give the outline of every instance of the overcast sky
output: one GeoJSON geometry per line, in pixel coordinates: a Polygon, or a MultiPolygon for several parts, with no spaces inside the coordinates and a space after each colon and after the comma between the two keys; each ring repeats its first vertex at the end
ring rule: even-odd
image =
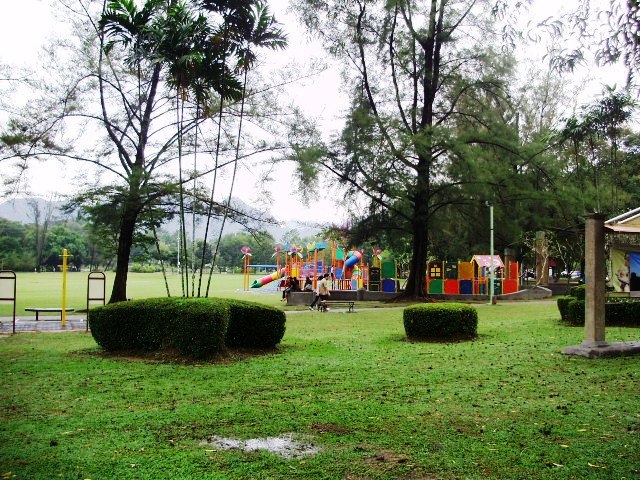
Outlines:
{"type": "MultiPolygon", "coordinates": [[[[37,61],[39,49],[50,36],[64,31],[54,20],[49,7],[49,0],[0,0],[0,62],[12,64],[33,64],[37,61]]],[[[313,80],[305,87],[299,86],[292,90],[292,95],[308,115],[316,118],[325,131],[341,124],[340,113],[345,107],[345,97],[340,93],[338,72],[334,69],[313,80]]],[[[283,172],[284,182],[279,182],[270,191],[274,198],[272,213],[280,220],[301,219],[306,220],[342,222],[346,214],[333,205],[332,198],[339,198],[341,192],[330,189],[308,208],[300,204],[289,186],[287,172],[283,172]]],[[[288,60],[305,58],[310,54],[321,55],[321,48],[316,44],[310,44],[295,23],[294,17],[286,12],[288,0],[271,0],[269,3],[278,20],[283,23],[288,34],[290,46],[282,57],[288,60]]],[[[30,179],[33,192],[66,192],[68,186],[76,184],[75,172],[64,172],[55,164],[31,170],[30,179]]],[[[240,181],[233,193],[249,204],[261,195],[255,189],[254,172],[240,172],[240,181]]],[[[566,6],[576,1],[561,2],[548,0],[536,0],[535,15],[541,18],[557,13],[559,5],[566,6]]],[[[602,88],[602,80],[596,80],[582,88],[585,93],[596,95],[602,88]]],[[[607,83],[623,83],[623,77],[617,80],[609,76],[607,83]]]]}

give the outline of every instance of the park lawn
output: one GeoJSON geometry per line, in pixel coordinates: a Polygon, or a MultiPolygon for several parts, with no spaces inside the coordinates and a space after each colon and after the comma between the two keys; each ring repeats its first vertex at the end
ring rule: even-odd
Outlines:
{"type": "MultiPolygon", "coordinates": [[[[432,479],[628,479],[640,477],[640,356],[594,360],[560,355],[561,348],[582,340],[582,329],[560,325],[554,302],[519,304],[479,305],[479,336],[475,341],[456,343],[408,342],[403,333],[401,308],[350,313],[289,313],[286,334],[278,350],[255,356],[232,356],[224,361],[183,364],[102,356],[89,333],[22,334],[0,338],[0,371],[3,381],[0,391],[0,474],[4,478],[31,479],[73,478],[84,479],[432,479]],[[200,443],[214,435],[242,440],[277,436],[292,433],[321,448],[316,456],[286,460],[272,453],[223,450],[200,443]]],[[[608,329],[608,340],[637,340],[640,329],[608,329]]]]}
{"type": "MultiPolygon", "coordinates": [[[[31,272],[16,272],[16,313],[19,317],[36,315],[23,310],[28,307],[60,307],[62,303],[62,273],[58,272],[35,273],[31,272]]],[[[272,305],[278,305],[280,296],[275,293],[267,293],[262,289],[243,290],[243,276],[239,274],[214,274],[212,278],[209,296],[244,299],[272,305]]],[[[129,272],[128,277],[127,293],[129,298],[135,299],[167,296],[164,280],[161,273],[135,273],[129,272]]],[[[67,272],[67,306],[76,310],[85,310],[87,305],[88,272],[67,272]]],[[[182,296],[181,278],[177,274],[168,273],[167,277],[171,296],[182,296]]],[[[106,272],[106,297],[108,302],[112,287],[114,276],[113,272],[106,272]]],[[[0,303],[0,317],[11,316],[13,306],[9,303],[0,303]]],[[[206,290],[207,280],[206,275],[202,280],[201,293],[203,297],[206,290]]],[[[252,281],[260,276],[253,274],[252,281]]],[[[196,292],[198,282],[196,276],[196,292]]],[[[93,307],[98,304],[92,302],[93,307]]]]}

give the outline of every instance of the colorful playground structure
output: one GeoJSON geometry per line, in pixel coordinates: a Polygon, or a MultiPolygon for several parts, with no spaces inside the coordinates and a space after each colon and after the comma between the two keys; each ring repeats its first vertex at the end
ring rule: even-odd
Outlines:
{"type": "Polygon", "coordinates": [[[500,295],[518,292],[520,287],[519,263],[510,261],[505,265],[500,257],[496,255],[474,255],[469,262],[455,261],[457,262],[438,261],[430,262],[427,267],[427,292],[431,294],[460,295],[488,295],[489,291],[491,259],[493,259],[493,265],[495,272],[493,295],[500,295]]]}
{"type": "Polygon", "coordinates": [[[334,242],[318,242],[309,244],[304,247],[295,245],[275,246],[273,257],[276,263],[272,265],[251,265],[251,250],[248,246],[242,248],[243,257],[244,289],[259,288],[272,282],[288,277],[296,277],[302,286],[307,276],[312,279],[315,288],[320,275],[330,273],[333,290],[357,290],[361,288],[371,291],[397,292],[398,279],[396,262],[391,259],[382,261],[382,249],[372,249],[371,255],[365,255],[364,250],[348,250],[339,246],[334,242]],[[250,276],[257,269],[273,269],[276,271],[251,282],[250,276]],[[367,260],[371,261],[370,265],[367,260]]]}
{"type": "MultiPolygon", "coordinates": [[[[272,257],[276,262],[272,265],[251,265],[251,249],[247,247],[242,248],[243,257],[244,289],[259,288],[276,281],[279,288],[285,277],[296,277],[302,287],[307,276],[312,279],[315,287],[320,276],[326,273],[331,274],[332,290],[354,290],[363,289],[375,292],[396,292],[400,289],[396,261],[384,258],[380,249],[372,249],[370,253],[354,249],[350,250],[339,247],[335,242],[315,242],[304,247],[294,245],[276,246],[272,257]],[[273,272],[251,282],[250,276],[257,269],[272,269],[273,272]]],[[[489,295],[489,290],[492,259],[494,272],[494,295],[514,293],[520,290],[520,268],[518,263],[510,260],[504,263],[499,255],[473,255],[470,261],[432,261],[427,264],[426,290],[430,294],[459,295],[489,295]]]]}

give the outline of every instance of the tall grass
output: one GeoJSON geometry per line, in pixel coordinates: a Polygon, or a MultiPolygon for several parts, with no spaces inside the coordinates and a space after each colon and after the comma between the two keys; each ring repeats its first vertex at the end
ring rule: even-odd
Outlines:
{"type": "MultiPolygon", "coordinates": [[[[284,339],[278,350],[255,356],[237,355],[222,361],[187,365],[102,356],[89,334],[22,334],[0,339],[0,372],[3,382],[0,392],[0,475],[6,478],[175,479],[467,479],[628,479],[640,477],[640,357],[594,360],[560,355],[562,347],[582,341],[582,330],[561,325],[555,303],[479,306],[479,339],[458,343],[411,343],[405,339],[400,308],[351,313],[290,313],[284,339]],[[267,452],[224,451],[200,442],[214,435],[242,440],[275,436],[286,433],[298,434],[321,448],[316,456],[288,460],[267,452]]],[[[639,329],[614,329],[618,340],[638,339],[639,329]]]]}

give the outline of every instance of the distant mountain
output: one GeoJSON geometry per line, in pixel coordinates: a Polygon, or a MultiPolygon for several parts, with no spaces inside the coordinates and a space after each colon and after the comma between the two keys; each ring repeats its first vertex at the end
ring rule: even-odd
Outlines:
{"type": "MultiPolygon", "coordinates": [[[[75,214],[65,214],[61,209],[65,201],[49,201],[42,198],[32,197],[30,198],[21,198],[8,200],[0,203],[0,218],[25,224],[30,224],[34,222],[34,217],[32,204],[34,201],[43,216],[48,207],[52,209],[52,221],[60,221],[74,218],[75,214]]],[[[290,221],[279,225],[265,225],[264,228],[276,241],[280,241],[287,233],[295,230],[300,238],[313,237],[321,228],[308,222],[296,221],[290,221]]],[[[244,226],[228,221],[225,225],[224,235],[244,231],[244,226]]],[[[179,221],[177,217],[162,226],[162,230],[172,233],[179,229],[179,221]]],[[[206,222],[202,219],[196,222],[196,238],[203,238],[206,226],[206,222]]],[[[221,222],[213,219],[209,227],[209,239],[218,234],[221,222]]],[[[252,211],[251,207],[237,198],[232,201],[237,207],[246,211],[252,211]]],[[[190,216],[187,220],[187,232],[191,233],[190,216]]]]}
{"type": "MultiPolygon", "coordinates": [[[[295,231],[299,237],[303,238],[315,236],[322,227],[306,222],[294,220],[278,224],[254,224],[253,227],[265,230],[278,242],[289,232],[295,231]]],[[[235,198],[231,200],[233,207],[240,211],[248,212],[257,216],[259,212],[239,199],[235,198]]],[[[245,227],[230,221],[225,222],[224,235],[226,235],[245,231],[245,227]]],[[[196,219],[195,238],[204,238],[206,227],[206,218],[196,219]]],[[[217,236],[221,225],[221,220],[216,219],[212,219],[209,228],[208,236],[210,240],[214,235],[217,236]]],[[[162,230],[172,233],[179,229],[179,219],[176,217],[162,226],[162,230]]],[[[189,214],[186,219],[186,229],[189,235],[191,235],[191,217],[189,214]]]]}
{"type": "Polygon", "coordinates": [[[34,209],[31,203],[35,203],[43,216],[49,207],[52,209],[52,220],[63,220],[74,216],[62,212],[61,208],[65,201],[49,201],[45,199],[36,197],[29,198],[18,198],[5,201],[0,204],[0,217],[12,221],[19,222],[25,224],[30,224],[34,222],[34,209]]]}

